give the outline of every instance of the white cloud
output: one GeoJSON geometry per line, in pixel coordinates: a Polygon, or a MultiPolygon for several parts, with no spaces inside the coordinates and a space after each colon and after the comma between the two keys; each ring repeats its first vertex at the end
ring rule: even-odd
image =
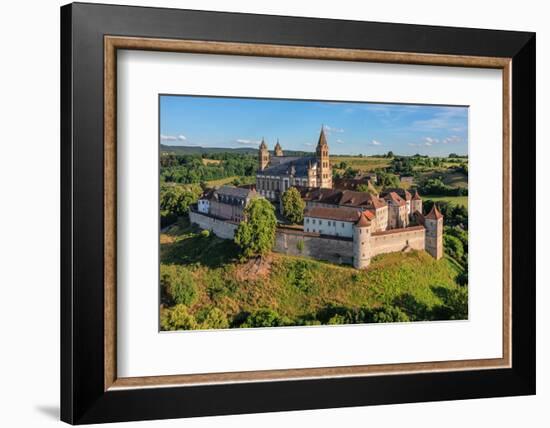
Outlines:
{"type": "Polygon", "coordinates": [[[172,135],[167,135],[161,134],[160,139],[166,141],[176,141],[177,139],[178,138],[172,135]]]}
{"type": "Polygon", "coordinates": [[[424,140],[426,144],[427,145],[431,145],[439,142],[439,139],[430,137],[425,137],[424,140]]]}
{"type": "Polygon", "coordinates": [[[343,140],[339,139],[338,140],[337,138],[336,143],[342,144],[345,142],[343,140]]]}
{"type": "Polygon", "coordinates": [[[243,139],[238,139],[235,141],[239,144],[244,145],[253,145],[255,146],[260,144],[260,141],[255,140],[243,139]]]}
{"type": "Polygon", "coordinates": [[[432,146],[432,143],[427,141],[423,144],[426,146],[432,146]]]}
{"type": "Polygon", "coordinates": [[[324,130],[330,133],[332,132],[335,133],[343,133],[344,131],[344,129],[340,128],[334,128],[327,125],[324,125],[324,130]]]}
{"type": "Polygon", "coordinates": [[[187,137],[184,135],[180,134],[177,138],[181,141],[183,141],[187,140],[187,137]]]}
{"type": "Polygon", "coordinates": [[[453,143],[457,143],[461,141],[462,140],[459,136],[453,135],[454,136],[447,137],[441,141],[445,144],[453,143]]]}
{"type": "Polygon", "coordinates": [[[417,120],[412,123],[413,127],[419,129],[459,129],[462,127],[457,126],[457,122],[463,122],[467,117],[467,111],[462,108],[452,107],[442,108],[442,109],[433,115],[433,117],[429,119],[417,120]]]}
{"type": "Polygon", "coordinates": [[[313,143],[304,143],[304,145],[309,147],[313,146],[313,143]]]}
{"type": "Polygon", "coordinates": [[[371,143],[374,146],[381,146],[382,144],[381,142],[373,139],[371,143]]]}

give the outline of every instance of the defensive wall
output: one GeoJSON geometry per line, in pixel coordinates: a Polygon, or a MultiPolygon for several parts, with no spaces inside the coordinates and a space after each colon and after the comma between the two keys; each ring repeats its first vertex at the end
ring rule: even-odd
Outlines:
{"type": "MultiPolygon", "coordinates": [[[[308,257],[319,260],[324,260],[339,264],[353,264],[353,239],[349,238],[323,235],[290,228],[282,228],[277,228],[274,251],[291,255],[308,257]]],[[[380,254],[412,250],[425,250],[425,228],[421,226],[414,226],[404,229],[395,229],[387,231],[372,233],[369,243],[371,257],[380,254]]],[[[238,226],[236,223],[216,218],[212,216],[190,210],[189,215],[191,223],[197,224],[200,228],[210,230],[217,236],[224,239],[233,239],[238,226]]]]}

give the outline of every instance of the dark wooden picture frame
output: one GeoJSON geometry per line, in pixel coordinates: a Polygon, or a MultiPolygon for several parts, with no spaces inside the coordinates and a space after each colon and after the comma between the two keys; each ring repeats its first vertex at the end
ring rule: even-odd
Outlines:
{"type": "Polygon", "coordinates": [[[531,33],[209,12],[84,4],[71,4],[61,8],[61,155],[62,220],[61,288],[61,419],[74,424],[335,407],[534,394],[535,388],[535,35],[531,33]],[[503,72],[503,227],[503,359],[374,366],[360,366],[140,378],[116,378],[116,49],[128,49],[297,58],[497,68],[503,72]],[[514,206],[521,206],[521,220],[514,206]]]}

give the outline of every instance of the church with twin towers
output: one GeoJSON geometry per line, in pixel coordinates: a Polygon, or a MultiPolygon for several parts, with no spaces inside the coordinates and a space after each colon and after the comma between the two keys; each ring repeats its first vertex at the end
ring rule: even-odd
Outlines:
{"type": "Polygon", "coordinates": [[[259,194],[272,201],[278,201],[282,193],[292,186],[299,186],[313,188],[332,188],[332,171],[329,158],[329,148],[325,133],[322,126],[316,148],[315,156],[285,156],[278,139],[272,155],[264,139],[260,143],[258,156],[259,166],[256,179],[256,189],[259,194]]]}

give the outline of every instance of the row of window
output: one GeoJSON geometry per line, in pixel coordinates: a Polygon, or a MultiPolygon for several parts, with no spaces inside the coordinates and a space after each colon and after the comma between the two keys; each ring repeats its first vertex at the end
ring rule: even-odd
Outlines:
{"type": "Polygon", "coordinates": [[[279,190],[279,181],[273,180],[258,180],[258,190],[279,190]]]}
{"type": "Polygon", "coordinates": [[[244,206],[245,202],[244,200],[240,198],[236,198],[224,195],[218,195],[218,198],[219,202],[227,204],[244,206]]]}
{"type": "MultiPolygon", "coordinates": [[[[329,226],[337,226],[337,222],[335,221],[327,220],[328,227],[329,226]]],[[[319,219],[318,222],[319,226],[323,224],[323,220],[319,219]]],[[[311,219],[311,223],[314,224],[316,224],[316,219],[311,219]]],[[[306,218],[306,224],[309,224],[310,222],[310,218],[306,218]]],[[[341,227],[343,228],[345,227],[345,223],[343,222],[341,222],[341,227]]]]}
{"type": "MultiPolygon", "coordinates": [[[[305,232],[318,233],[322,233],[322,231],[321,229],[317,230],[314,228],[305,228],[305,232]]],[[[334,236],[338,237],[340,236],[338,232],[337,231],[334,235],[334,236]]]]}
{"type": "MultiPolygon", "coordinates": [[[[276,180],[263,179],[259,179],[257,183],[257,190],[265,190],[280,191],[280,181],[276,180]]],[[[292,184],[298,186],[302,185],[303,186],[308,186],[308,182],[307,179],[300,180],[295,178],[292,184]]],[[[288,182],[284,180],[284,186],[283,190],[287,190],[289,186],[288,182]]],[[[327,174],[325,178],[329,176],[327,174]]]]}

